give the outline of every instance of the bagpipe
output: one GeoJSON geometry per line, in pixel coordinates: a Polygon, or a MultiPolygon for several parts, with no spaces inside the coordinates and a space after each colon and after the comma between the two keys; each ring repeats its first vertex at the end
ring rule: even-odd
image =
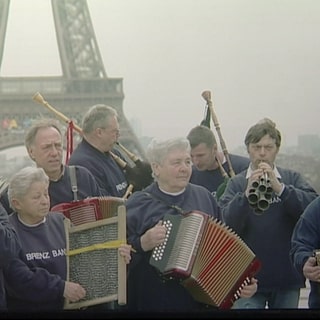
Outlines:
{"type": "Polygon", "coordinates": [[[206,90],[202,92],[202,96],[206,102],[206,106],[204,119],[201,121],[200,125],[206,126],[206,127],[210,128],[210,123],[212,119],[219,139],[221,149],[224,155],[228,165],[229,173],[224,169],[223,165],[218,157],[215,158],[218,164],[220,172],[224,179],[223,183],[219,186],[216,193],[217,199],[219,199],[223,193],[226,187],[229,178],[235,176],[235,172],[234,172],[227,148],[221,132],[220,124],[219,124],[217,116],[214,109],[213,103],[211,99],[211,91],[206,90]]]}
{"type": "MultiPolygon", "coordinates": [[[[153,182],[152,171],[151,167],[149,163],[140,159],[121,144],[118,141],[115,146],[118,151],[123,157],[122,158],[110,150],[109,153],[124,172],[129,185],[123,198],[129,197],[132,192],[135,191],[141,190],[152,182],[153,182]],[[132,164],[124,160],[126,157],[131,160],[132,164]],[[124,157],[122,153],[125,153],[124,157]]],[[[38,92],[33,95],[33,100],[44,106],[55,114],[59,119],[68,124],[67,135],[67,141],[66,162],[67,164],[73,150],[73,131],[75,131],[82,136],[82,129],[70,119],[62,113],[57,110],[47,102],[39,92],[38,92]]]]}

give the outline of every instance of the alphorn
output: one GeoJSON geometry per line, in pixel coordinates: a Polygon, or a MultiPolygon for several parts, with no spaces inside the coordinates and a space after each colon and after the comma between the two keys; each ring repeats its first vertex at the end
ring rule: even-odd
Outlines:
{"type": "MultiPolygon", "coordinates": [[[[230,177],[236,176],[235,175],[229,155],[224,139],[223,139],[219,123],[213,107],[213,103],[211,99],[211,91],[206,90],[202,92],[202,96],[207,103],[211,116],[213,122],[219,138],[221,148],[228,164],[230,177]]],[[[217,157],[218,165],[222,167],[222,166],[221,162],[220,165],[217,157]]],[[[227,177],[228,176],[227,172],[225,177],[227,177]]]]}
{"type": "MultiPolygon", "coordinates": [[[[57,116],[63,121],[68,124],[73,120],[70,119],[62,113],[57,110],[47,102],[39,92],[38,92],[33,95],[33,100],[44,106],[52,112],[57,116]]],[[[111,151],[109,151],[110,154],[122,169],[125,170],[127,167],[127,162],[122,159],[111,151]]],[[[131,194],[133,189],[133,185],[131,183],[128,187],[126,192],[123,198],[127,197],[131,194]]],[[[73,127],[78,133],[82,136],[83,133],[81,128],[78,125],[74,124],[73,127]]],[[[121,147],[120,143],[117,143],[117,145],[128,152],[129,152],[125,147],[121,147]]],[[[131,157],[134,157],[133,153],[130,152],[131,157]]],[[[136,155],[135,158],[137,158],[136,155]]],[[[128,155],[130,158],[129,154],[128,155]]]]}

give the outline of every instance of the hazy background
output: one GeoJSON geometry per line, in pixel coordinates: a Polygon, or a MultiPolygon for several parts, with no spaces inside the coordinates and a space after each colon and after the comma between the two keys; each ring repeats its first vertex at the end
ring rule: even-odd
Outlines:
{"type": "MultiPolygon", "coordinates": [[[[296,145],[298,134],[319,134],[319,110],[320,92],[319,88],[320,64],[320,0],[87,0],[95,32],[107,74],[110,78],[119,77],[124,78],[124,111],[129,121],[139,121],[141,128],[137,135],[168,137],[187,134],[192,127],[200,123],[203,118],[205,106],[201,93],[208,89],[212,91],[212,98],[224,138],[229,150],[243,144],[244,137],[249,127],[263,117],[270,117],[276,122],[283,135],[284,145],[296,145]]],[[[1,76],[38,76],[61,75],[61,70],[50,0],[11,0],[5,50],[1,70],[1,76]]]]}

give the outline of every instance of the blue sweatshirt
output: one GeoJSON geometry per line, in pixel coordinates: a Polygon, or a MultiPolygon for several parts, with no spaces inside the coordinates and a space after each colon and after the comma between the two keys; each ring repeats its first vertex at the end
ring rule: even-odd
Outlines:
{"type": "MultiPolygon", "coordinates": [[[[293,232],[292,239],[292,247],[290,253],[291,258],[295,266],[300,273],[303,274],[303,267],[308,258],[313,255],[313,250],[320,249],[320,197],[318,197],[308,205],[304,212],[301,216],[297,223],[293,232]]],[[[310,281],[310,292],[309,296],[308,303],[309,308],[320,308],[320,286],[319,282],[310,281]]]]}
{"type": "MultiPolygon", "coordinates": [[[[195,184],[205,186],[214,196],[219,186],[223,185],[224,179],[221,173],[219,168],[213,170],[209,170],[199,171],[194,165],[192,169],[192,174],[190,180],[190,182],[195,184]]],[[[233,170],[236,174],[242,171],[247,169],[250,163],[249,158],[238,155],[231,154],[229,155],[233,170]]],[[[230,173],[230,169],[226,161],[222,166],[229,175],[230,173]]]]}
{"type": "Polygon", "coordinates": [[[153,312],[160,311],[177,311],[184,312],[206,310],[205,306],[195,301],[187,290],[177,281],[164,282],[159,274],[154,267],[149,264],[149,260],[151,251],[145,252],[141,249],[140,238],[147,230],[151,228],[163,218],[166,213],[176,215],[181,214],[177,210],[170,207],[170,205],[178,206],[186,212],[196,210],[198,210],[218,218],[220,217],[219,209],[215,199],[208,190],[201,186],[194,185],[190,183],[183,193],[175,196],[165,194],[159,190],[158,185],[155,181],[143,191],[135,191],[129,198],[126,205],[127,211],[127,224],[128,242],[138,251],[133,256],[133,261],[129,264],[128,287],[128,304],[130,311],[149,311],[153,312]]]}
{"type": "Polygon", "coordinates": [[[5,293],[3,273],[3,268],[5,268],[10,264],[11,260],[18,256],[19,250],[20,252],[20,247],[17,235],[13,227],[9,222],[8,215],[0,203],[0,311],[7,311],[7,306],[5,293]]]}
{"type": "Polygon", "coordinates": [[[290,260],[289,254],[293,229],[300,216],[305,208],[311,201],[317,197],[317,193],[305,180],[299,173],[288,169],[277,168],[281,176],[280,182],[282,182],[285,187],[280,197],[273,193],[270,207],[258,216],[250,206],[247,198],[245,192],[247,186],[246,171],[244,171],[230,179],[226,189],[219,201],[222,213],[222,218],[245,242],[253,251],[262,263],[262,267],[256,277],[258,280],[258,292],[262,291],[281,289],[300,288],[305,286],[305,280],[302,275],[298,273],[290,260]]]}
{"type": "MultiPolygon", "coordinates": [[[[125,175],[123,171],[109,153],[104,153],[100,151],[91,145],[83,138],[77,147],[73,152],[69,160],[69,165],[78,165],[82,166],[86,168],[92,173],[100,187],[101,191],[103,195],[108,196],[123,197],[126,191],[128,184],[125,175]]],[[[112,150],[115,154],[120,156],[117,150],[112,150]]]]}
{"type": "MultiPolygon", "coordinates": [[[[70,177],[70,166],[65,165],[63,168],[63,172],[61,177],[56,181],[50,180],[49,185],[50,207],[56,206],[56,204],[72,202],[74,199],[74,195],[72,189],[70,177]]],[[[80,166],[76,166],[76,173],[78,192],[77,191],[78,201],[89,197],[102,196],[99,186],[93,175],[85,168],[80,166]]],[[[1,196],[0,201],[6,210],[8,214],[13,212],[9,205],[7,190],[1,196]]]]}
{"type": "Polygon", "coordinates": [[[66,255],[66,238],[64,224],[64,216],[59,213],[51,213],[49,212],[44,222],[36,226],[27,226],[19,221],[17,213],[12,213],[9,218],[17,233],[22,247],[19,257],[15,259],[5,268],[4,272],[6,283],[8,307],[9,312],[33,311],[36,312],[59,311],[63,309],[64,300],[63,295],[67,272],[66,255]]]}

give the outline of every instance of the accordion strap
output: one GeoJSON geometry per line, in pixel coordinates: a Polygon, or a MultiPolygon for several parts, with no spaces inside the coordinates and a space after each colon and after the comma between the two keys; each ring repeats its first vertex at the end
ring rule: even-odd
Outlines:
{"type": "Polygon", "coordinates": [[[78,194],[77,196],[78,189],[77,185],[76,170],[75,166],[69,166],[70,172],[70,178],[72,191],[74,195],[74,201],[77,201],[78,199],[78,194]]]}
{"type": "Polygon", "coordinates": [[[178,211],[178,213],[183,214],[186,212],[181,208],[180,207],[169,203],[165,201],[159,197],[153,194],[148,192],[144,192],[144,194],[153,198],[169,207],[174,209],[178,211]]]}

